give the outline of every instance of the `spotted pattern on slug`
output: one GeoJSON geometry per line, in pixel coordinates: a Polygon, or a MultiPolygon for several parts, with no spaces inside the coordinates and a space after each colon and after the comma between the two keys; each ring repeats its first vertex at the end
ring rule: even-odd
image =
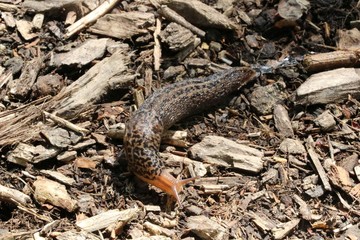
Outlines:
{"type": "Polygon", "coordinates": [[[164,168],[164,165],[158,154],[162,132],[167,129],[176,122],[184,118],[205,110],[217,104],[228,95],[237,90],[243,85],[254,78],[255,72],[249,68],[231,68],[220,73],[214,74],[204,78],[189,79],[174,83],[156,91],[146,99],[142,106],[136,111],[133,114],[126,124],[124,143],[124,149],[128,162],[129,170],[137,175],[151,180],[160,175],[164,168]]]}

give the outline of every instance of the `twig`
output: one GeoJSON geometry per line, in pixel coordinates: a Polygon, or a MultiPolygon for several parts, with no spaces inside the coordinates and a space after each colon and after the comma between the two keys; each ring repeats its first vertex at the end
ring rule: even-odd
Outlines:
{"type": "Polygon", "coordinates": [[[154,35],[154,41],[155,43],[153,55],[154,55],[154,69],[155,71],[159,71],[160,69],[161,49],[161,47],[160,42],[158,38],[161,31],[161,22],[157,17],[156,22],[156,28],[153,35],[154,35]]]}
{"type": "Polygon", "coordinates": [[[205,37],[206,33],[202,30],[198,28],[190,23],[184,18],[173,10],[168,7],[164,5],[158,9],[159,14],[160,14],[167,19],[171,21],[175,22],[184,27],[188,29],[194,33],[201,37],[205,37]]]}
{"type": "Polygon", "coordinates": [[[308,138],[306,141],[306,145],[309,156],[313,163],[315,168],[318,173],[321,180],[325,189],[329,191],[333,190],[332,189],[329,180],[323,167],[321,164],[317,154],[313,146],[314,142],[314,141],[310,134],[308,138]]]}
{"type": "Polygon", "coordinates": [[[86,134],[90,132],[90,131],[84,128],[82,128],[68,121],[53,114],[49,113],[45,111],[43,111],[43,113],[45,116],[59,124],[64,126],[68,128],[69,129],[81,134],[86,134]]]}
{"type": "Polygon", "coordinates": [[[106,0],[108,1],[104,1],[101,5],[91,12],[84,17],[77,21],[66,29],[66,33],[63,37],[68,38],[70,37],[77,32],[84,28],[89,24],[92,23],[102,16],[115,6],[119,1],[120,0],[106,0]]]}

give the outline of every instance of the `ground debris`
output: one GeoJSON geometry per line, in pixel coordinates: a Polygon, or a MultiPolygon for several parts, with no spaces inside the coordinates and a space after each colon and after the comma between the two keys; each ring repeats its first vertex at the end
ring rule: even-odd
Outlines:
{"type": "MultiPolygon", "coordinates": [[[[359,161],[360,143],[359,57],[360,33],[356,1],[314,1],[294,0],[272,1],[247,1],[151,0],[147,1],[87,0],[36,1],[32,0],[1,0],[0,6],[0,147],[0,238],[19,239],[231,239],[357,239],[359,235],[360,166],[359,161]],[[204,110],[177,123],[163,134],[158,156],[163,160],[166,170],[178,180],[189,178],[194,180],[185,185],[179,195],[180,203],[176,202],[165,193],[141,181],[129,171],[123,147],[126,121],[156,89],[193,77],[203,84],[202,77],[238,66],[252,67],[258,76],[213,109],[203,105],[204,110]]],[[[166,113],[171,119],[173,110],[184,108],[184,99],[179,99],[166,113]]],[[[188,88],[185,93],[191,97],[207,88],[188,88]]]]}

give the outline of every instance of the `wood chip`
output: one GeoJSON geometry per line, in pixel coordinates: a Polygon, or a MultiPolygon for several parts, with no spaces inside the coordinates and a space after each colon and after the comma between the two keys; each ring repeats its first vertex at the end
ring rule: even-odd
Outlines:
{"type": "Polygon", "coordinates": [[[71,198],[66,189],[65,186],[58,183],[54,181],[46,179],[46,178],[39,177],[33,184],[33,185],[35,189],[34,196],[37,201],[42,204],[49,203],[53,205],[64,209],[70,212],[72,212],[76,210],[77,206],[77,201],[71,198]]]}
{"type": "Polygon", "coordinates": [[[200,159],[206,162],[211,164],[229,167],[233,167],[244,170],[252,172],[258,172],[262,170],[263,166],[263,159],[262,161],[263,153],[256,149],[235,142],[222,137],[216,136],[206,136],[200,143],[196,144],[189,149],[191,156],[196,159],[200,159]]]}
{"type": "Polygon", "coordinates": [[[124,227],[127,223],[128,222],[135,218],[140,210],[137,208],[131,208],[129,209],[123,210],[121,211],[118,209],[109,210],[107,211],[86,219],[79,221],[76,222],[76,226],[77,226],[82,229],[89,232],[92,232],[106,228],[110,225],[118,222],[122,222],[124,227]]]}
{"type": "Polygon", "coordinates": [[[198,216],[191,216],[187,218],[186,227],[202,239],[207,240],[224,240],[229,238],[229,235],[228,230],[218,223],[217,222],[202,215],[198,216]]]}

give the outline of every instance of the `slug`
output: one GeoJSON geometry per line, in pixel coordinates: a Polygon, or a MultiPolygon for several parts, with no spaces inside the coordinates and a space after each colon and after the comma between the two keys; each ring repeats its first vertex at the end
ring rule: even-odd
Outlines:
{"type": "Polygon", "coordinates": [[[182,190],[182,186],[196,178],[180,180],[175,178],[164,169],[164,164],[158,153],[160,145],[162,132],[183,118],[196,114],[220,103],[228,96],[255,77],[255,71],[250,68],[242,67],[236,67],[202,78],[189,79],[174,83],[153,92],[138,109],[132,115],[126,124],[125,133],[123,144],[126,158],[127,158],[129,171],[133,172],[140,179],[159,188],[176,199],[180,204],[179,194],[182,190]]]}

